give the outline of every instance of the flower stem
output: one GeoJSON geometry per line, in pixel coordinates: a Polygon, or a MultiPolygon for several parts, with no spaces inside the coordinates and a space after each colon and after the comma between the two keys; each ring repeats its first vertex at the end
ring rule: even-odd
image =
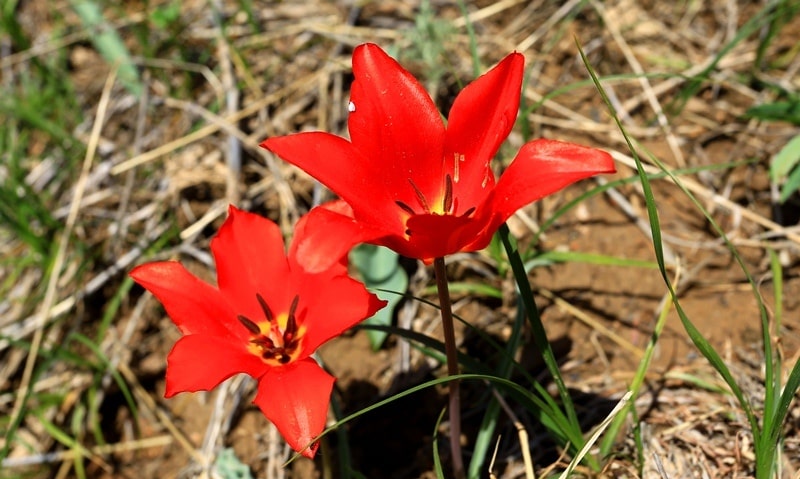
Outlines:
{"type": "MultiPolygon", "coordinates": [[[[434,268],[440,305],[447,364],[448,376],[459,375],[459,369],[451,302],[449,292],[444,257],[434,258],[434,268]]],[[[461,430],[460,399],[460,385],[458,380],[449,381],[449,406],[450,440],[453,474],[456,479],[463,479],[465,475],[460,442],[461,430]]]]}

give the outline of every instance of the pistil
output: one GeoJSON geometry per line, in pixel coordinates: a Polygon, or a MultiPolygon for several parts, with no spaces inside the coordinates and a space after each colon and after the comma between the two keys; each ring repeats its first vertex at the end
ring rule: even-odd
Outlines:
{"type": "Polygon", "coordinates": [[[276,360],[282,364],[286,364],[292,360],[292,355],[299,345],[301,336],[298,325],[296,315],[299,302],[299,295],[294,297],[289,309],[283,329],[268,304],[260,294],[255,295],[269,327],[264,328],[259,324],[243,315],[238,315],[237,319],[253,336],[248,343],[257,346],[259,355],[265,360],[276,360]]]}
{"type": "Polygon", "coordinates": [[[430,213],[431,211],[424,195],[417,185],[414,182],[410,177],[408,180],[414,190],[418,200],[423,209],[425,213],[430,213]]]}
{"type": "Polygon", "coordinates": [[[453,205],[453,182],[451,176],[447,173],[445,184],[445,194],[443,200],[443,211],[445,214],[449,214],[453,205]]]}

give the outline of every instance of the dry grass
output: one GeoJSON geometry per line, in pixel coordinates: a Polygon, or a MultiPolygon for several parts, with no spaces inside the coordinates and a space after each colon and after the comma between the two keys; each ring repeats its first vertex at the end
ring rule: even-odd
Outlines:
{"type": "MultiPolygon", "coordinates": [[[[769,160],[799,129],[791,124],[744,117],[748,108],[800,91],[800,16],[793,16],[758,56],[766,26],[739,40],[737,36],[763,6],[746,2],[561,2],[527,1],[469,2],[466,18],[456,3],[433,1],[434,22],[419,30],[420,5],[401,2],[255,2],[250,17],[242,1],[151,2],[148,12],[137,2],[104,9],[105,21],[120,33],[139,71],[145,94],[132,96],[90,41],[92,37],[67,2],[21,2],[12,16],[31,44],[24,48],[11,33],[0,33],[2,96],[47,95],[49,90],[29,92],[28,79],[45,71],[63,76],[77,111],[40,110],[45,120],[34,120],[8,99],[1,110],[4,148],[0,177],[7,187],[17,164],[28,187],[12,206],[37,239],[29,239],[20,225],[0,223],[0,416],[8,453],[0,473],[4,477],[214,477],[215,458],[227,446],[261,478],[337,477],[332,451],[282,469],[288,451],[273,428],[248,405],[253,386],[244,377],[231,380],[216,392],[163,400],[164,358],[178,334],[153,299],[132,286],[124,273],[137,263],[158,258],[180,259],[201,277],[213,278],[208,242],[230,202],[266,215],[291,235],[292,225],[310,206],[330,197],[305,175],[256,147],[264,137],[317,128],[345,135],[351,48],[365,41],[379,42],[422,78],[439,104],[446,108],[460,87],[474,77],[470,30],[483,70],[514,49],[527,56],[526,125],[531,134],[603,147],[615,154],[621,179],[636,173],[621,133],[607,114],[577,54],[576,39],[602,77],[619,116],[646,159],[649,152],[673,168],[699,168],[682,176],[683,184],[705,204],[746,260],[774,312],[767,249],[776,251],[784,268],[782,354],[791,366],[799,355],[800,280],[796,273],[800,233],[791,207],[778,214],[768,175],[769,160]],[[436,45],[440,52],[432,64],[424,60],[423,45],[436,45]],[[176,16],[159,25],[157,17],[179,4],[176,16]],[[686,90],[703,71],[709,73],[695,92],[686,90]],[[44,212],[22,215],[35,202],[44,212]],[[46,122],[51,116],[64,135],[46,122]]],[[[753,473],[753,442],[742,413],[721,382],[687,342],[678,323],[671,320],[647,379],[647,391],[635,400],[641,423],[642,449],[626,434],[601,476],[637,477],[639,456],[644,477],[750,477],[753,473]]],[[[626,390],[667,294],[656,272],[572,262],[533,271],[551,337],[572,343],[562,354],[569,385],[597,399],[619,398],[626,390]]],[[[668,262],[693,319],[722,353],[752,398],[758,398],[763,382],[755,304],[719,238],[673,184],[655,182],[668,262]]],[[[583,203],[541,236],[537,248],[653,260],[641,190],[627,183],[583,203]]],[[[344,339],[352,358],[322,351],[352,408],[359,402],[355,384],[377,395],[417,381],[436,365],[397,341],[374,355],[363,348],[359,334],[344,339]]],[[[506,300],[460,297],[457,312],[502,339],[513,317],[512,283],[486,255],[454,258],[453,280],[478,280],[501,286],[506,300]]],[[[524,245],[555,210],[581,191],[580,187],[522,210],[509,224],[524,245]]],[[[404,469],[384,470],[384,477],[431,477],[429,439],[418,437],[404,469]]],[[[781,477],[800,477],[799,416],[793,409],[787,423],[781,477]]],[[[518,441],[504,441],[494,470],[499,478],[525,477],[518,441]]],[[[411,302],[399,314],[399,321],[431,335],[437,334],[434,310],[411,302]]],[[[557,465],[528,417],[537,475],[557,465]]],[[[432,278],[420,269],[410,289],[421,296],[432,278]]],[[[525,139],[518,128],[501,153],[508,159],[525,139]]],[[[353,451],[379,439],[351,434],[353,451]]],[[[429,436],[434,422],[421,426],[429,436]]]]}

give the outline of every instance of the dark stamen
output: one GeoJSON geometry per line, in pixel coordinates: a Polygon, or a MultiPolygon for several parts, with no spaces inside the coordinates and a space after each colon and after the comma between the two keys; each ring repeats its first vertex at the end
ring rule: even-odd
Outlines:
{"type": "Polygon", "coordinates": [[[274,321],[274,316],[270,308],[264,299],[260,294],[256,293],[256,296],[259,303],[266,318],[270,323],[274,321]]]}
{"type": "Polygon", "coordinates": [[[449,213],[452,207],[453,203],[453,184],[451,176],[448,174],[446,175],[445,190],[445,195],[443,201],[443,211],[445,214],[449,213]]]}
{"type": "Polygon", "coordinates": [[[467,217],[471,214],[476,210],[476,207],[471,207],[462,214],[461,217],[467,217]]]}
{"type": "Polygon", "coordinates": [[[271,351],[275,349],[275,344],[271,339],[264,335],[258,337],[251,340],[250,343],[251,343],[271,351]]]}
{"type": "Polygon", "coordinates": [[[279,352],[279,348],[273,348],[275,349],[271,349],[265,350],[262,354],[262,358],[272,360],[270,359],[275,359],[275,355],[283,354],[279,352]]]}
{"type": "Polygon", "coordinates": [[[259,326],[254,322],[246,317],[242,315],[238,315],[237,318],[244,327],[249,331],[254,334],[261,334],[261,330],[259,326]]]}
{"type": "Polygon", "coordinates": [[[416,214],[412,208],[403,202],[398,200],[394,202],[396,203],[396,205],[411,215],[415,215],[416,214]]]}
{"type": "Polygon", "coordinates": [[[415,192],[418,200],[426,213],[430,213],[430,209],[426,200],[422,192],[413,181],[410,177],[408,180],[415,192]]]}
{"type": "Polygon", "coordinates": [[[295,315],[299,300],[299,296],[297,294],[292,301],[288,315],[287,322],[284,332],[283,337],[285,346],[289,343],[291,343],[293,338],[297,331],[297,324],[295,315]]]}

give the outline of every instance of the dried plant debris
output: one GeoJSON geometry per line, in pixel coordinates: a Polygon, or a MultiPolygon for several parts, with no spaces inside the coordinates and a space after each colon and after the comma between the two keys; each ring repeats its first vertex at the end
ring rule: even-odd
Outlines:
{"type": "MultiPolygon", "coordinates": [[[[580,60],[576,40],[601,78],[611,102],[652,176],[668,264],[686,313],[719,352],[756,408],[765,382],[757,303],[746,279],[710,222],[672,181],[658,176],[652,157],[671,168],[741,254],[771,315],[781,314],[781,329],[772,333],[787,373],[800,354],[797,194],[781,196],[783,177],[770,178],[771,162],[800,132],[790,109],[800,90],[800,16],[793,2],[774,2],[781,15],[756,2],[504,1],[347,2],[343,1],[268,2],[194,1],[60,3],[18,2],[2,13],[0,43],[0,418],[3,477],[246,477],[289,478],[335,477],[348,467],[368,477],[435,477],[432,450],[436,421],[447,399],[435,388],[366,414],[324,440],[316,461],[301,459],[283,467],[292,454],[252,404],[254,383],[238,376],[213,393],[182,394],[164,401],[166,356],[179,335],[155,300],[126,278],[130,268],[147,260],[180,260],[195,275],[212,283],[215,276],[208,246],[230,203],[275,220],[288,237],[298,217],[332,195],[306,175],[256,146],[270,136],[318,129],[346,135],[352,47],[363,42],[379,43],[420,79],[445,114],[462,87],[514,49],[527,57],[522,107],[516,127],[495,162],[504,166],[529,137],[557,138],[603,148],[614,155],[619,173],[608,182],[636,176],[631,154],[580,60]],[[783,271],[780,295],[769,263],[774,252],[783,271]]],[[[556,212],[597,184],[589,181],[523,209],[508,222],[523,251],[531,251],[531,277],[547,331],[589,433],[628,388],[668,296],[656,268],[645,203],[638,182],[620,182],[548,223],[556,212]]],[[[629,422],[600,473],[579,467],[573,477],[754,477],[754,444],[745,416],[725,386],[687,338],[677,316],[670,312],[636,404],[638,423],[629,422]]],[[[365,331],[353,331],[321,349],[320,359],[338,379],[334,397],[343,415],[444,373],[439,362],[393,334],[374,352],[365,331]]],[[[491,252],[453,256],[449,269],[457,314],[501,343],[509,339],[516,312],[516,290],[507,269],[491,252]]],[[[536,477],[559,472],[571,460],[530,414],[510,400],[509,409],[526,429],[536,477]]],[[[498,452],[492,471],[498,478],[526,478],[518,431],[507,414],[500,414],[498,452]]],[[[428,336],[439,337],[436,309],[406,297],[396,308],[396,321],[428,336]]],[[[800,416],[793,406],[784,425],[780,477],[795,478],[800,470],[800,416]]],[[[412,296],[436,303],[431,273],[414,262],[403,262],[412,296]]],[[[501,360],[483,339],[458,326],[461,350],[492,365],[501,360]]],[[[538,354],[527,340],[515,357],[528,373],[546,382],[538,354]]],[[[465,450],[471,449],[482,414],[465,411],[465,450]]],[[[463,394],[478,405],[489,396],[485,385],[469,384],[463,394]]]]}

